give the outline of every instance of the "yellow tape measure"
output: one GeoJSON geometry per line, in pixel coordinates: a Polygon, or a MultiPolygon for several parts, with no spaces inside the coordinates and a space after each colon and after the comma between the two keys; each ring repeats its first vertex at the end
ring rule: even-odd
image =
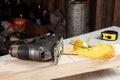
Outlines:
{"type": "Polygon", "coordinates": [[[108,30],[101,32],[101,38],[104,40],[114,41],[115,40],[118,38],[118,32],[116,31],[111,30],[108,30]]]}

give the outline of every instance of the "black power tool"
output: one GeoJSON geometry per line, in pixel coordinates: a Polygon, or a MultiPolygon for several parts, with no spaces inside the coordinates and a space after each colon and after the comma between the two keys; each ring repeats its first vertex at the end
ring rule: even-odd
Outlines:
{"type": "Polygon", "coordinates": [[[56,65],[58,61],[58,59],[60,55],[63,51],[63,38],[58,39],[56,36],[39,36],[41,37],[36,37],[28,39],[26,39],[19,41],[15,43],[9,48],[9,52],[11,55],[11,56],[21,59],[27,60],[40,61],[44,61],[53,60],[56,65]]]}

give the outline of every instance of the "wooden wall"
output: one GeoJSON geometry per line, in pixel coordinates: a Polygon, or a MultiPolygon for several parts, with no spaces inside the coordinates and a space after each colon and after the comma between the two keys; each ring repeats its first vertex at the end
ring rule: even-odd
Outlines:
{"type": "Polygon", "coordinates": [[[98,29],[106,27],[111,26],[113,21],[114,7],[114,0],[97,0],[97,4],[96,17],[96,29],[98,29]]]}
{"type": "MultiPolygon", "coordinates": [[[[116,26],[120,26],[120,12],[119,8],[120,10],[120,4],[119,6],[120,0],[89,0],[89,8],[90,6],[89,12],[89,16],[90,20],[89,21],[90,31],[91,31],[107,27],[114,25],[116,26]]],[[[65,5],[65,1],[68,1],[66,0],[23,0],[23,2],[27,3],[29,5],[32,3],[37,3],[35,4],[44,3],[42,4],[47,5],[49,11],[52,11],[56,9],[60,9],[64,14],[66,13],[65,10],[66,12],[65,8],[66,10],[65,5]]],[[[81,1],[87,1],[85,0],[78,0],[81,1]]]]}
{"type": "Polygon", "coordinates": [[[66,0],[22,0],[22,2],[28,5],[32,5],[32,3],[38,4],[42,3],[44,7],[45,5],[47,7],[49,11],[52,11],[56,9],[60,9],[64,14],[65,12],[65,3],[64,5],[65,1],[66,0]]]}
{"type": "Polygon", "coordinates": [[[96,3],[94,0],[90,0],[90,15],[91,13],[90,18],[90,26],[91,30],[95,30],[107,27],[114,26],[120,26],[120,4],[119,6],[120,0],[96,0],[96,3]]]}
{"type": "Polygon", "coordinates": [[[115,6],[114,13],[113,17],[114,15],[113,21],[113,25],[118,26],[120,27],[120,0],[115,0],[115,6]]]}

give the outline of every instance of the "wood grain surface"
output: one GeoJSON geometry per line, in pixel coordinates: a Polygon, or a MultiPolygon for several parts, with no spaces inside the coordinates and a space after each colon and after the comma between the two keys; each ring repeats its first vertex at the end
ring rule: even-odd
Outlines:
{"type": "MultiPolygon", "coordinates": [[[[118,44],[114,45],[113,46],[115,50],[115,54],[117,54],[113,57],[108,59],[88,59],[80,57],[76,55],[62,55],[59,61],[58,65],[51,65],[51,63],[49,62],[44,63],[42,62],[26,61],[25,60],[13,59],[14,60],[0,62],[0,67],[1,65],[0,72],[0,80],[47,80],[59,78],[70,76],[77,75],[84,73],[100,70],[111,68],[115,67],[120,65],[120,58],[119,51],[120,45],[118,44]]],[[[65,49],[64,52],[67,53],[71,51],[72,47],[73,46],[65,46],[64,49],[65,49]]]]}

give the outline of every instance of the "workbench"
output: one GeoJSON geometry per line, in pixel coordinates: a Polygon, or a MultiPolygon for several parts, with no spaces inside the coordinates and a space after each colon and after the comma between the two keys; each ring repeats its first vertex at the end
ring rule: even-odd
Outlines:
{"type": "Polygon", "coordinates": [[[76,55],[63,55],[61,56],[57,65],[54,65],[50,62],[39,62],[22,60],[11,57],[9,54],[4,56],[0,57],[0,80],[52,80],[50,79],[59,80],[119,80],[120,78],[120,67],[119,69],[120,63],[120,50],[119,52],[120,46],[120,36],[118,33],[118,39],[115,41],[109,41],[101,40],[100,37],[101,32],[107,30],[114,30],[120,32],[120,28],[115,26],[111,26],[113,27],[110,27],[102,29],[92,32],[77,36],[72,37],[64,40],[64,48],[66,48],[66,52],[70,50],[68,49],[68,45],[70,49],[70,45],[71,47],[70,41],[78,39],[85,40],[89,37],[90,37],[90,40],[88,44],[91,45],[99,43],[102,43],[116,45],[114,46],[115,50],[115,56],[109,59],[95,59],[81,58],[76,55]]]}

